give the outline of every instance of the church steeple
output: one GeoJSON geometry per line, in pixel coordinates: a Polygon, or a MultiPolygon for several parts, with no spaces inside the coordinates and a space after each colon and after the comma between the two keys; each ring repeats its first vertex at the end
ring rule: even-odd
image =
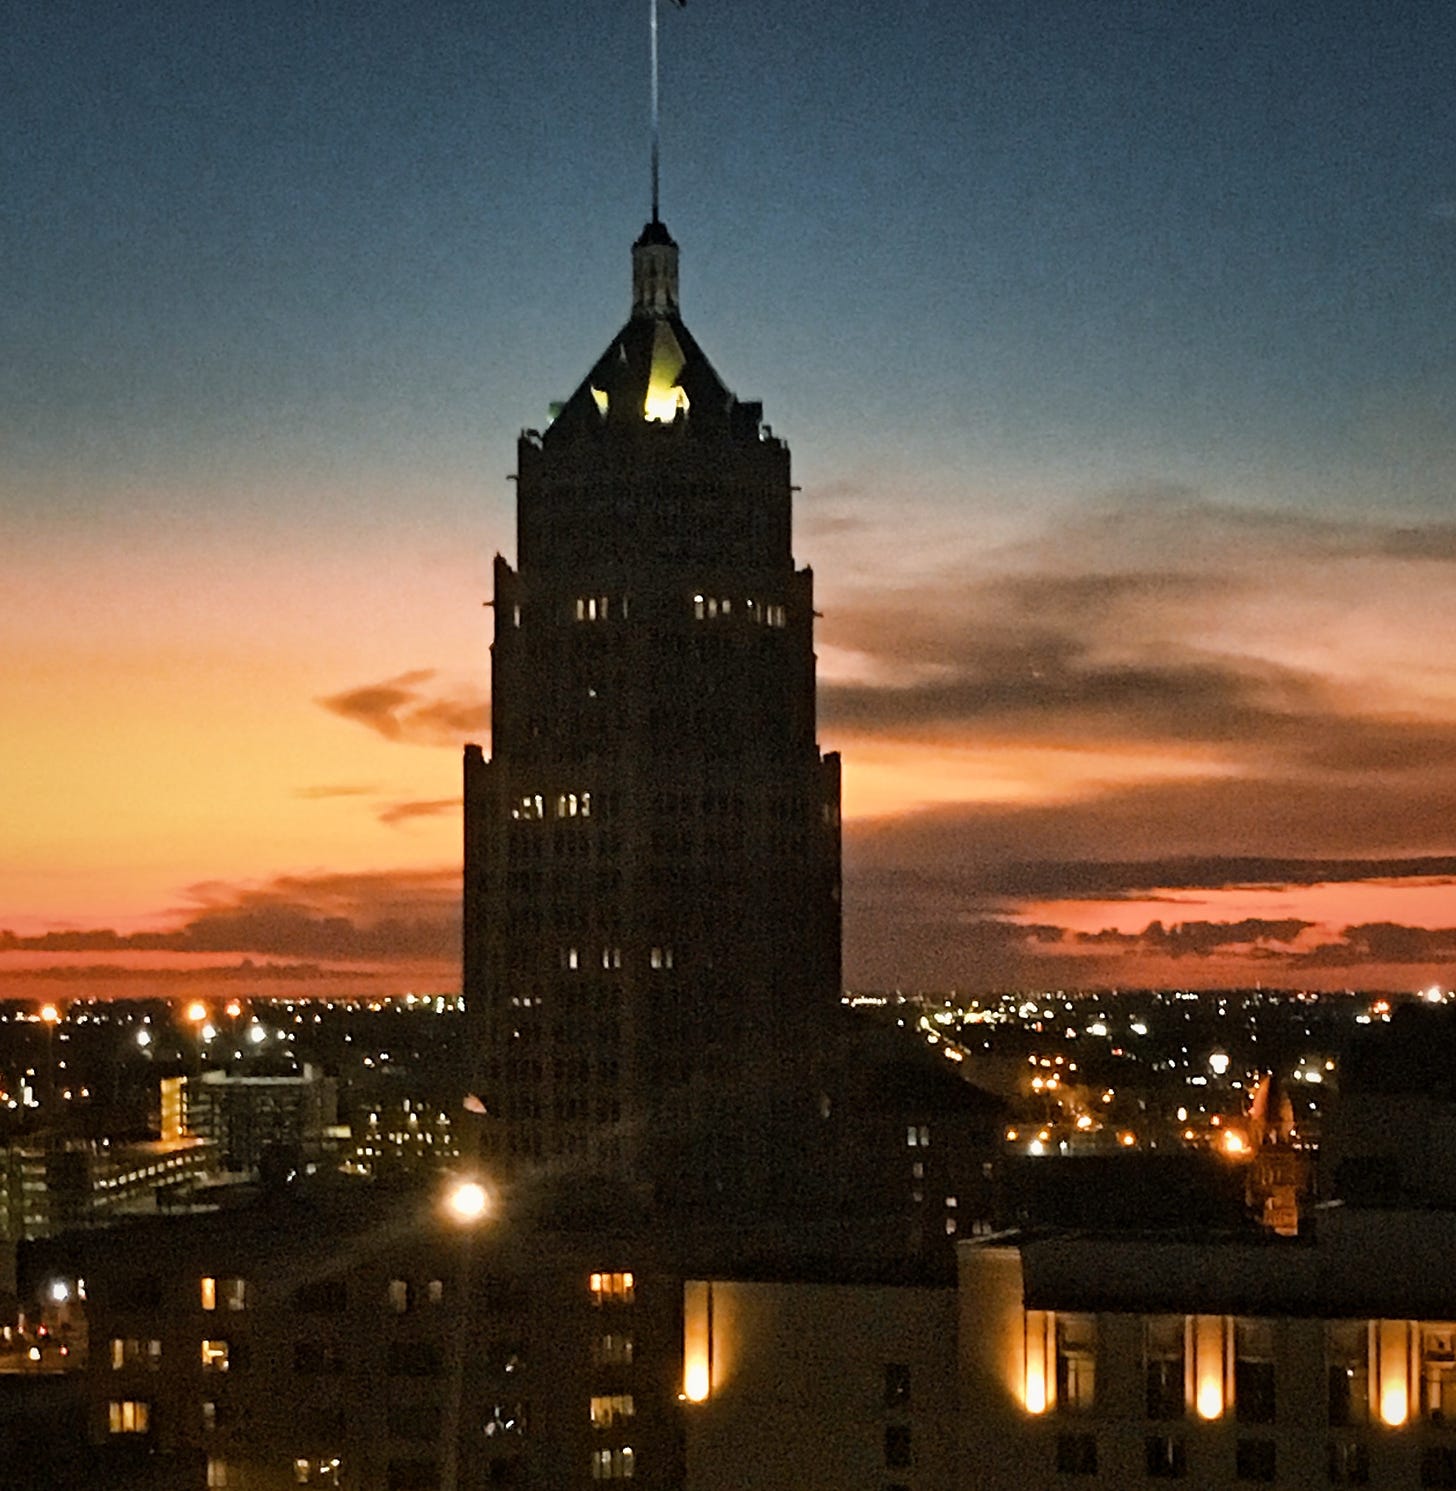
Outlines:
{"type": "Polygon", "coordinates": [[[632,250],[632,267],[633,289],[632,317],[673,318],[679,314],[678,281],[678,247],[663,223],[656,216],[645,225],[632,250]]]}

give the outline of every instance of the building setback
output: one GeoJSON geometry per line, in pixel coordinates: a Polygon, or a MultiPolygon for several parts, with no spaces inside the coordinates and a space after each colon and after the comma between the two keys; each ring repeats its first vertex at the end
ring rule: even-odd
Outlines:
{"type": "Polygon", "coordinates": [[[544,432],[525,431],[517,448],[517,566],[495,559],[491,759],[472,745],[465,754],[464,986],[483,1106],[481,1153],[494,1173],[607,1178],[673,1207],[770,1205],[796,1188],[785,1160],[821,1102],[808,1068],[816,1023],[833,1017],[840,994],[839,760],[816,746],[812,575],[792,559],[790,452],[763,422],[761,405],[738,401],[723,384],[678,314],[678,247],[655,219],[632,246],[632,316],[544,432]]]}

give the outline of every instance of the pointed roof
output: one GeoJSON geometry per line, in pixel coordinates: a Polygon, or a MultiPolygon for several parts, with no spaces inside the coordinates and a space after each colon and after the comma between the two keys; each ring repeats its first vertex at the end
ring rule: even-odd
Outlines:
{"type": "Polygon", "coordinates": [[[631,316],[543,434],[544,441],[575,438],[652,423],[685,424],[696,431],[737,427],[744,416],[751,417],[756,430],[762,406],[740,404],[726,387],[678,314],[678,247],[663,223],[655,218],[647,223],[633,246],[633,300],[631,316]]]}

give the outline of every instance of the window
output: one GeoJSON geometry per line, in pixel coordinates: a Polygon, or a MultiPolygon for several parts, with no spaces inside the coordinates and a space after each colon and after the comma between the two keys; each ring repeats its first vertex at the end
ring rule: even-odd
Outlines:
{"type": "Polygon", "coordinates": [[[888,1409],[905,1408],[909,1406],[911,1399],[911,1377],[909,1364],[891,1363],[884,1366],[884,1407],[888,1409]]]}
{"type": "Polygon", "coordinates": [[[386,1470],[386,1486],[389,1491],[435,1491],[439,1484],[439,1466],[436,1461],[428,1459],[399,1459],[389,1461],[386,1470]]]}
{"type": "Polygon", "coordinates": [[[227,1488],[229,1485],[227,1461],[216,1457],[208,1457],[206,1464],[206,1486],[210,1488],[227,1488]]]}
{"type": "Polygon", "coordinates": [[[425,1294],[427,1303],[431,1305],[439,1305],[444,1302],[445,1294],[445,1288],[444,1281],[440,1279],[432,1279],[427,1282],[425,1294]]]}
{"type": "Polygon", "coordinates": [[[593,1344],[593,1364],[599,1366],[631,1366],[633,1359],[633,1338],[630,1334],[616,1333],[609,1333],[597,1337],[593,1344]]]}
{"type": "Polygon", "coordinates": [[[507,1402],[497,1402],[491,1405],[484,1417],[483,1430],[485,1437],[493,1439],[506,1439],[524,1434],[526,1427],[526,1405],[519,1401],[507,1402]]]}
{"type": "Polygon", "coordinates": [[[650,965],[655,970],[671,969],[673,965],[673,952],[671,947],[654,946],[650,953],[650,965]]]}
{"type": "Polygon", "coordinates": [[[1448,1323],[1421,1326],[1422,1400],[1422,1412],[1431,1421],[1456,1421],[1456,1327],[1448,1323]]]}
{"type": "Polygon", "coordinates": [[[1345,1441],[1331,1441],[1328,1447],[1328,1479],[1332,1485],[1362,1486],[1369,1484],[1369,1458],[1368,1447],[1364,1444],[1345,1441]]]}
{"type": "Polygon", "coordinates": [[[229,1342],[218,1339],[204,1339],[201,1344],[201,1364],[204,1371],[225,1372],[229,1370],[230,1360],[229,1342]]]}
{"type": "Polygon", "coordinates": [[[293,1371],[300,1375],[339,1375],[346,1369],[343,1352],[340,1347],[315,1340],[295,1341],[293,1349],[293,1371]]]}
{"type": "Polygon", "coordinates": [[[1057,1473],[1095,1475],[1098,1469],[1096,1436],[1091,1433],[1059,1434],[1056,1441],[1055,1462],[1057,1473]]]}
{"type": "Polygon", "coordinates": [[[312,1280],[301,1285],[294,1291],[292,1302],[295,1310],[307,1314],[333,1314],[343,1312],[347,1306],[347,1286],[344,1279],[331,1279],[312,1280]]]}
{"type": "Polygon", "coordinates": [[[1456,1450],[1449,1446],[1427,1446],[1422,1450],[1420,1466],[1420,1483],[1423,1488],[1456,1488],[1456,1450]]]}
{"type": "Polygon", "coordinates": [[[1275,1421],[1275,1376],[1272,1321],[1266,1320],[1239,1319],[1235,1323],[1235,1415],[1237,1422],[1247,1424],[1269,1424],[1275,1421]]]}
{"type": "Polygon", "coordinates": [[[209,1312],[218,1310],[241,1311],[246,1307],[247,1286],[245,1280],[236,1277],[220,1279],[212,1276],[204,1276],[200,1281],[200,1304],[202,1309],[209,1312]]]}
{"type": "Polygon", "coordinates": [[[1173,1436],[1155,1435],[1145,1438],[1145,1462],[1147,1475],[1151,1478],[1182,1478],[1186,1473],[1186,1458],[1182,1440],[1173,1436]]]}
{"type": "Polygon", "coordinates": [[[624,1446],[617,1448],[604,1448],[593,1452],[591,1463],[591,1472],[593,1480],[617,1480],[633,1478],[635,1473],[635,1459],[633,1449],[624,1446]]]}
{"type": "Polygon", "coordinates": [[[440,1407],[435,1404],[405,1403],[393,1402],[388,1405],[386,1422],[389,1435],[398,1439],[434,1442],[440,1437],[440,1407]]]}
{"type": "Polygon", "coordinates": [[[1274,1441],[1265,1439],[1241,1439],[1236,1442],[1235,1459],[1235,1469],[1237,1480],[1254,1482],[1271,1482],[1275,1480],[1276,1464],[1276,1447],[1274,1441]]]}
{"type": "Polygon", "coordinates": [[[600,1429],[609,1427],[632,1418],[635,1413],[634,1398],[629,1394],[617,1394],[618,1395],[593,1396],[590,1401],[590,1416],[593,1427],[600,1429]]]}
{"type": "Polygon", "coordinates": [[[386,1287],[386,1297],[389,1308],[396,1314],[407,1313],[411,1306],[411,1290],[408,1281],[401,1279],[391,1279],[386,1287]]]}
{"type": "Polygon", "coordinates": [[[1365,1424],[1369,1419],[1369,1389],[1368,1322],[1361,1320],[1329,1322],[1326,1329],[1326,1350],[1329,1423],[1341,1427],[1365,1424]]]}
{"type": "Polygon", "coordinates": [[[930,1131],[928,1125],[909,1125],[907,1127],[906,1146],[912,1148],[928,1148],[930,1144],[930,1131]]]}
{"type": "Polygon", "coordinates": [[[909,1425],[887,1425],[884,1431],[884,1462],[887,1468],[907,1468],[912,1465],[911,1432],[909,1425]]]}
{"type": "Polygon", "coordinates": [[[110,1341],[112,1370],[121,1370],[125,1368],[144,1367],[153,1372],[160,1369],[162,1342],[156,1339],[114,1338],[110,1341]]]}
{"type": "Polygon", "coordinates": [[[1183,1316],[1156,1316],[1145,1320],[1144,1349],[1147,1417],[1152,1420],[1181,1419],[1186,1412],[1185,1379],[1185,1324],[1183,1316]]]}
{"type": "Polygon", "coordinates": [[[556,801],[556,817],[561,818],[587,818],[591,816],[591,792],[559,794],[556,801]]]}
{"type": "Polygon", "coordinates": [[[1063,1412],[1086,1413],[1093,1409],[1095,1392],[1096,1317],[1088,1314],[1058,1314],[1055,1320],[1056,1344],[1057,1407],[1063,1412]]]}
{"type": "Polygon", "coordinates": [[[132,1400],[111,1400],[108,1405],[108,1425],[110,1434],[145,1434],[150,1430],[150,1404],[144,1401],[132,1400]]]}
{"type": "Polygon", "coordinates": [[[387,1369],[390,1375],[421,1377],[433,1377],[441,1375],[443,1361],[440,1347],[433,1342],[423,1341],[396,1341],[389,1344],[387,1354],[387,1369]]]}
{"type": "Polygon", "coordinates": [[[303,1485],[337,1487],[340,1483],[340,1459],[336,1457],[319,1457],[317,1458],[296,1458],[293,1464],[294,1484],[303,1485]]]}
{"type": "Polygon", "coordinates": [[[602,956],[602,969],[621,969],[622,963],[621,947],[611,946],[603,949],[602,956]]]}
{"type": "Polygon", "coordinates": [[[544,799],[542,794],[524,794],[512,808],[511,818],[521,821],[538,821],[544,819],[544,799]]]}
{"type": "Polygon", "coordinates": [[[634,1275],[630,1272],[594,1273],[589,1276],[589,1287],[595,1304],[599,1305],[608,1303],[631,1304],[635,1299],[635,1286],[634,1275]]]}
{"type": "Polygon", "coordinates": [[[575,617],[577,621],[594,621],[607,619],[609,607],[608,596],[577,597],[575,605],[575,617]]]}
{"type": "Polygon", "coordinates": [[[219,1404],[214,1401],[205,1401],[200,1404],[203,1429],[208,1432],[215,1431],[219,1424],[219,1404]]]}

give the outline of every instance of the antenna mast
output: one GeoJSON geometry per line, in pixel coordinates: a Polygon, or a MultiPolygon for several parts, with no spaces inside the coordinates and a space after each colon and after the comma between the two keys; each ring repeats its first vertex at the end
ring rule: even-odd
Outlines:
{"type": "Polygon", "coordinates": [[[651,94],[651,220],[655,223],[659,221],[659,170],[660,136],[658,37],[658,0],[648,0],[649,11],[651,94]]]}

